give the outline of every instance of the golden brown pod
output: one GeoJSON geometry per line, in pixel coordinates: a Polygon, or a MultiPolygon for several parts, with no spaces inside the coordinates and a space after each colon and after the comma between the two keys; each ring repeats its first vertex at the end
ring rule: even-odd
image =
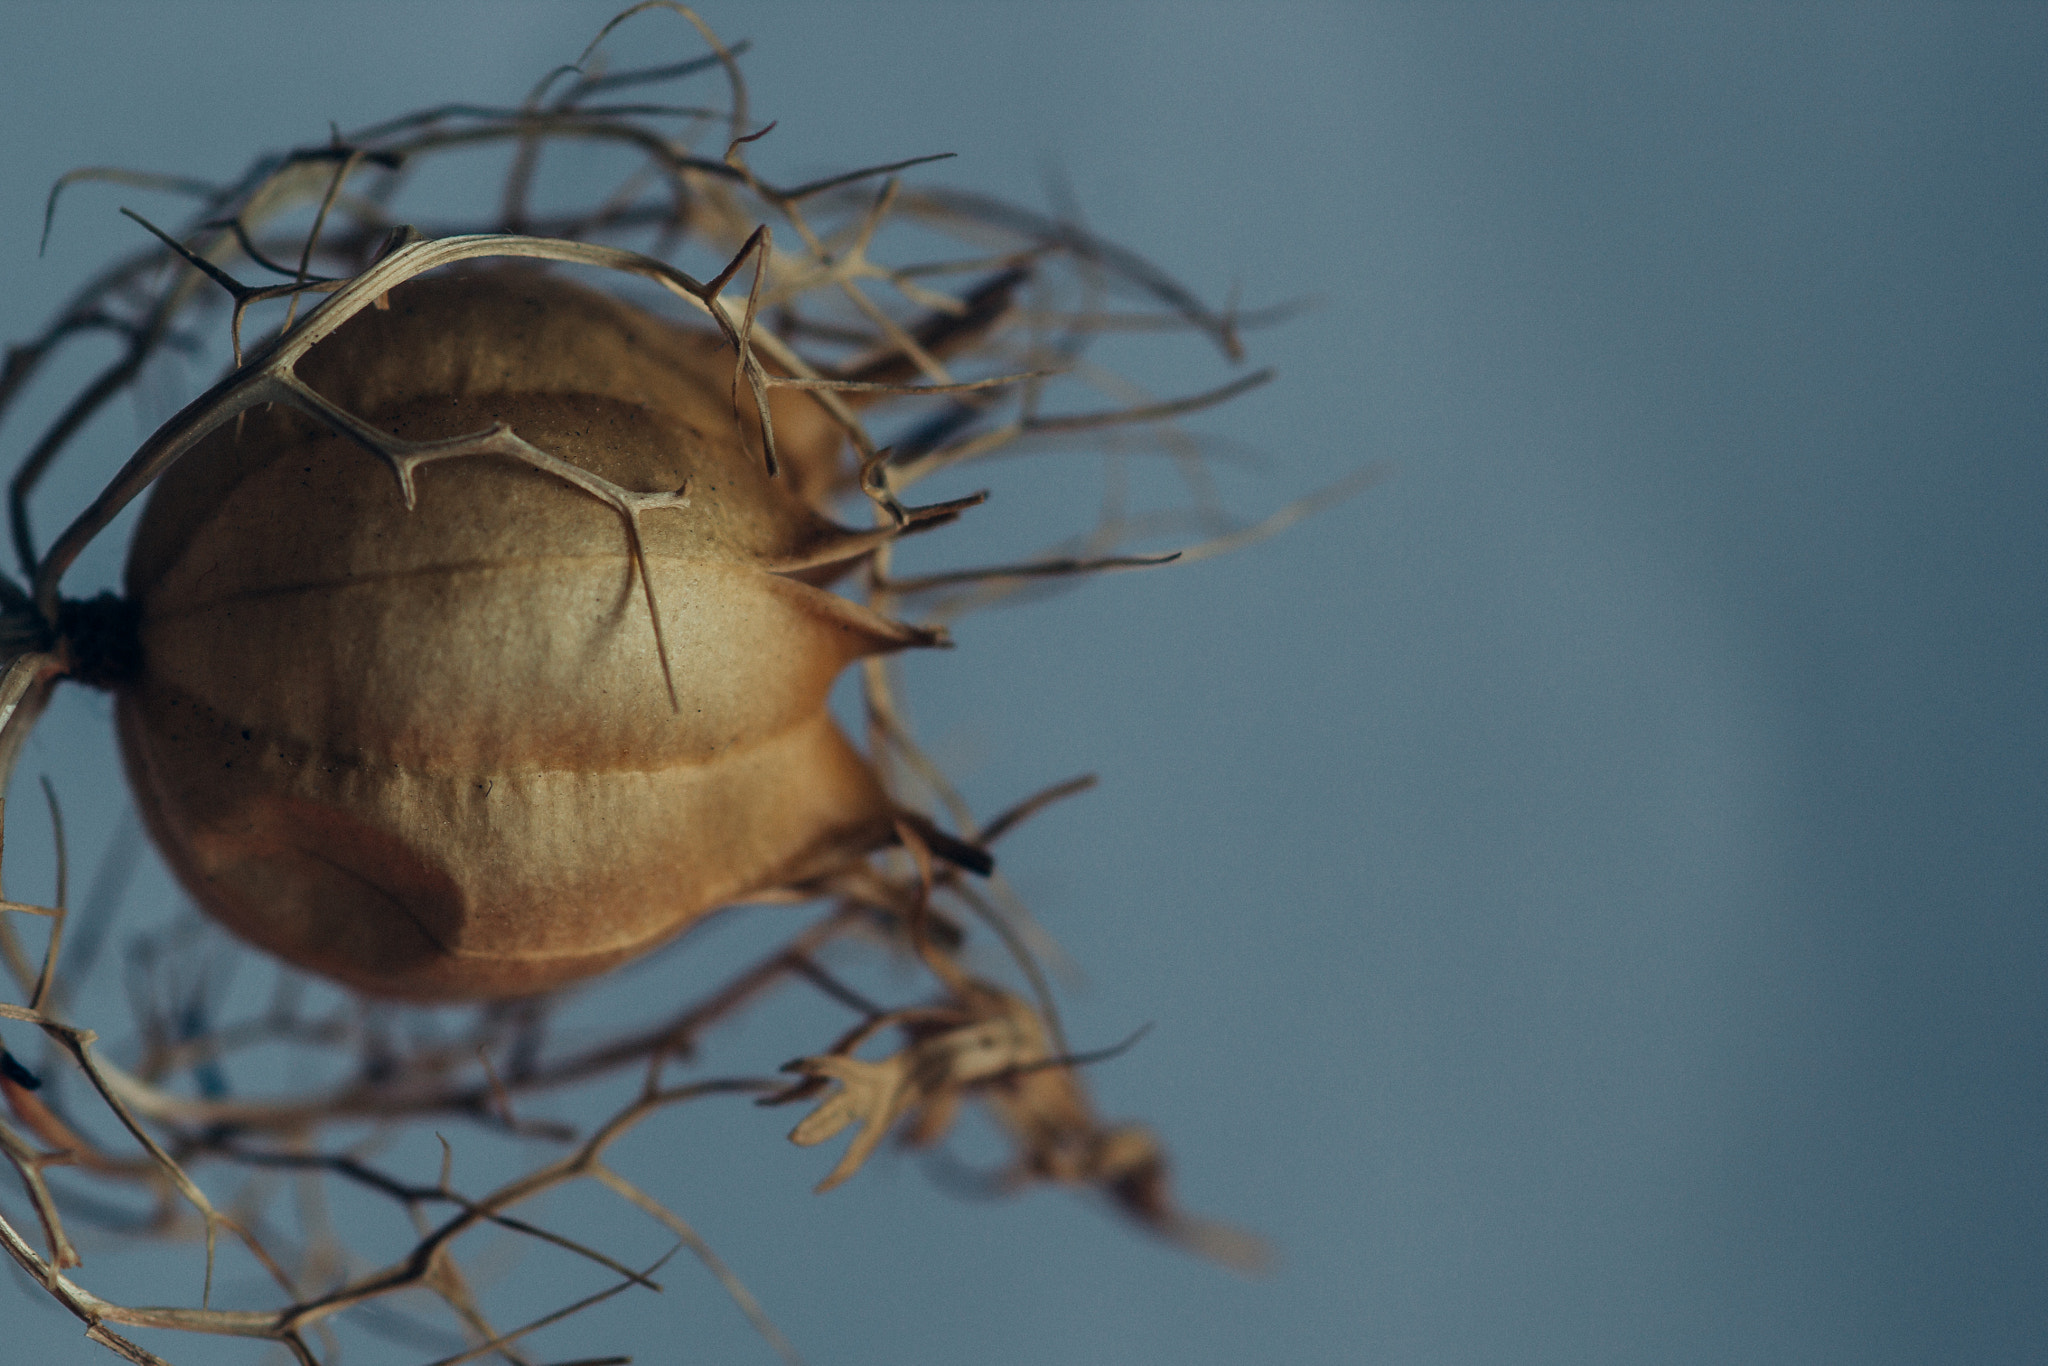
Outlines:
{"type": "MultiPolygon", "coordinates": [[[[143,670],[117,697],[121,746],[145,822],[191,895],[232,931],[281,957],[370,993],[428,1001],[534,994],[604,970],[664,942],[716,907],[816,881],[893,839],[898,811],[826,710],[832,680],[849,661],[932,639],[815,585],[875,542],[835,524],[764,467],[757,428],[734,413],[734,350],[716,334],[679,328],[607,295],[534,270],[499,269],[411,282],[349,321],[299,363],[298,375],[323,397],[404,441],[437,440],[506,424],[529,443],[629,492],[682,495],[639,516],[667,670],[619,510],[556,476],[503,456],[467,456],[420,467],[413,510],[385,461],[284,404],[219,429],[172,468],[153,493],[132,544],[125,588],[139,610],[143,670]]],[[[798,470],[830,468],[839,434],[804,396],[780,390],[772,413],[785,462],[798,470]]]]}

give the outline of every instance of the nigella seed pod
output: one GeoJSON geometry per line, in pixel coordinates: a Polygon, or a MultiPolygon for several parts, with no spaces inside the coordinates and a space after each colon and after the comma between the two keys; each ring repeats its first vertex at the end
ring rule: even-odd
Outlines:
{"type": "Polygon", "coordinates": [[[328,403],[402,443],[430,442],[502,427],[585,476],[497,454],[468,454],[411,470],[413,507],[393,465],[342,432],[282,403],[220,426],[157,484],[130,549],[125,590],[138,609],[142,671],[116,691],[120,743],[144,821],[188,890],[214,918],[267,951],[371,994],[430,1001],[524,996],[593,975],[662,944],[720,905],[805,890],[896,838],[901,813],[826,709],[833,679],[855,659],[937,641],[823,587],[888,535],[840,527],[801,494],[828,481],[842,436],[806,394],[774,389],[769,407],[785,471],[771,475],[749,398],[736,404],[731,340],[678,327],[604,293],[525,267],[414,279],[348,321],[297,363],[297,378],[328,403]]]}
{"type": "MultiPolygon", "coordinates": [[[[51,1066],[85,1074],[68,1101],[0,1050],[0,1128],[40,1230],[0,1209],[0,1242],[106,1347],[140,1360],[118,1325],[269,1338],[303,1361],[393,1295],[438,1297],[464,1340],[506,1344],[652,1275],[512,1217],[531,1199],[587,1178],[687,1235],[618,1139],[677,1106],[724,1097],[804,1107],[791,1142],[845,1142],[820,1190],[841,1184],[889,1144],[942,1145],[968,1106],[983,1109],[1008,1152],[979,1189],[1086,1189],[1145,1229],[1242,1269],[1263,1261],[1258,1242],[1182,1211],[1151,1131],[1098,1110],[1085,1073],[1135,1044],[1067,1035],[1047,968],[1056,946],[993,868],[986,847],[1095,781],[1058,772],[985,812],[920,742],[893,652],[944,643],[941,625],[1103,574],[1224,552],[1273,532],[1370,478],[1368,472],[1249,523],[1229,515],[1186,418],[1267,382],[1268,370],[1151,394],[1089,353],[1108,334],[1184,334],[1241,363],[1240,329],[1288,311],[1213,311],[1163,270],[1073,219],[913,175],[936,151],[791,183],[750,160],[770,144],[731,47],[680,5],[636,3],[514,101],[442,102],[257,158],[226,182],[92,166],[61,178],[43,207],[106,182],[191,199],[180,222],[122,209],[150,239],[90,275],[39,330],[0,356],[0,419],[78,347],[117,351],[21,448],[5,519],[19,575],[0,574],[0,792],[60,684],[109,692],[135,809],[194,903],[254,953],[185,932],[131,938],[123,967],[140,1064],[94,1049],[92,966],[132,850],[118,845],[74,904],[57,788],[88,777],[89,763],[44,781],[57,869],[51,905],[0,898],[1,1015],[44,1034],[51,1066]],[[60,1156],[108,1194],[156,1199],[146,1234],[206,1233],[197,1304],[131,1307],[81,1286],[65,1224],[71,1193],[41,1175],[60,1156]],[[906,507],[918,486],[966,492],[996,460],[1091,449],[1102,458],[1099,503],[1065,454],[1032,481],[1078,523],[1047,528],[1029,507],[958,556],[898,554],[899,536],[950,521],[982,496],[906,507]],[[595,981],[726,907],[776,900],[774,946],[728,973],[698,956],[654,1009],[595,981]],[[464,1249],[482,1220],[600,1263],[620,1280],[575,1304],[535,1306],[489,1292],[464,1249]],[[572,1146],[490,1190],[454,1175],[462,1138],[443,1144],[439,1178],[406,1170],[411,1142],[450,1116],[572,1146]],[[710,1027],[810,994],[856,1018],[803,1035],[780,1083],[743,1058],[711,1059],[710,1027]],[[113,399],[170,408],[182,358],[216,374],[109,469],[85,464],[113,399]],[[461,1206],[394,1256],[335,1243],[373,1201],[417,1208],[425,1192],[461,1206]],[[216,1249],[233,1239],[274,1276],[280,1293],[236,1312],[209,1303],[216,1249]],[[91,547],[128,526],[124,591],[64,586],[91,547]],[[702,42],[625,61],[621,27],[645,14],[633,43],[679,23],[702,42]],[[498,194],[463,207],[474,154],[505,153],[498,194]],[[269,1007],[250,1015],[226,986],[280,970],[269,1007]],[[393,1005],[489,1003],[444,1022],[393,1005]],[[348,1000],[315,990],[306,1008],[293,969],[326,976],[348,1000]],[[371,1166],[359,1159],[365,1122],[394,1142],[371,1166]],[[857,705],[858,733],[841,733],[832,700],[857,705]],[[558,988],[593,985],[567,1017],[558,988]]],[[[772,1346],[796,1355],[728,1270],[692,1242],[772,1346]]]]}

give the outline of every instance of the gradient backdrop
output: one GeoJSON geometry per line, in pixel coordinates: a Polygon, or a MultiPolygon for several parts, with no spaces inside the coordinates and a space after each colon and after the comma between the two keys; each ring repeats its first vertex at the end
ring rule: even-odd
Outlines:
{"type": "MultiPolygon", "coordinates": [[[[1086,768],[1104,785],[1020,834],[1005,864],[1090,979],[1071,1007],[1082,1047],[1156,1023],[1142,1047],[1094,1075],[1107,1111],[1151,1119],[1171,1141],[1189,1206],[1266,1232],[1281,1251],[1271,1278],[1245,1282],[1157,1244],[1064,1194],[966,1204],[891,1157],[824,1199],[807,1194],[831,1158],[782,1144],[789,1114],[706,1110],[650,1125],[625,1162],[700,1226],[815,1363],[2027,1362],[2048,1360],[2047,800],[2048,9],[1982,6],[756,5],[705,3],[724,37],[749,37],[756,110],[782,124],[756,161],[791,176],[940,149],[963,154],[927,175],[1044,203],[1044,167],[1058,167],[1098,231],[1138,247],[1216,302],[1319,296],[1317,309],[1251,341],[1280,382],[1194,424],[1265,464],[1230,482],[1233,505],[1256,514],[1373,461],[1395,477],[1268,544],[1180,570],[1122,577],[961,625],[959,651],[917,670],[916,716],[984,809],[1086,768]]],[[[224,177],[255,152],[447,98],[505,103],[579,49],[613,5],[609,3],[4,6],[0,23],[0,332],[23,336],[106,254],[139,239],[115,206],[173,208],[130,191],[86,190],[67,203],[47,256],[34,254],[45,187],[67,167],[102,162],[224,177]]],[[[665,1296],[616,1300],[537,1359],[630,1350],[640,1362],[774,1360],[701,1274],[674,1264],[665,1296]]],[[[32,743],[15,795],[48,772],[64,797],[81,866],[125,834],[103,698],[71,696],[32,743]]],[[[1059,535],[1093,496],[1091,466],[1057,456],[999,470],[995,505],[1059,535]]],[[[77,1327],[10,1270],[0,1300],[7,1361],[98,1361],[77,1327]]],[[[104,1238],[89,1246],[88,1282],[141,1299],[197,1296],[196,1249],[173,1277],[104,1238]]],[[[49,894],[48,826],[33,800],[12,807],[8,892],[49,894]]],[[[38,509],[50,528],[136,437],[125,406],[38,509]]],[[[664,1243],[623,1213],[558,1197],[543,1213],[594,1220],[636,1257],[664,1243]]],[[[643,1005],[710,978],[686,952],[620,986],[643,1005]]],[[[772,1066],[792,1042],[754,1025],[726,1037],[718,1067],[772,1066]]],[[[1229,377],[1217,359],[1183,347],[1148,382],[1188,390],[1229,377]]],[[[136,928],[173,919],[177,894],[152,872],[122,911],[136,928]]],[[[177,1362],[260,1359],[212,1341],[148,1338],[177,1362]]],[[[677,53],[686,39],[650,17],[615,52],[677,53]]],[[[0,432],[10,464],[56,392],[0,432]]],[[[119,547],[109,544],[70,585],[112,580],[119,547]]],[[[369,1339],[349,1361],[425,1359],[369,1339]]],[[[430,1180],[432,1144],[389,1155],[430,1180]]],[[[719,930],[706,961],[749,942],[719,930]]]]}

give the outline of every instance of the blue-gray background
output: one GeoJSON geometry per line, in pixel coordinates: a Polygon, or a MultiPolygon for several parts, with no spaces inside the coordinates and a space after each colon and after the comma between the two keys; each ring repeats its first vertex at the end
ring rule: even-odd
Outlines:
{"type": "MultiPolygon", "coordinates": [[[[1234,497],[1256,511],[1376,460],[1398,466],[1388,484],[1246,553],[967,621],[958,653],[919,677],[918,716],[986,806],[1084,768],[1105,785],[1020,836],[1006,864],[1092,981],[1073,1006],[1084,1043],[1157,1022],[1141,1049],[1096,1074],[1107,1110],[1150,1118],[1170,1140],[1190,1206],[1267,1232],[1282,1257],[1269,1280],[1237,1281],[1053,1193],[997,1206],[959,1203],[892,1158],[825,1199],[806,1193],[828,1158],[780,1145],[788,1114],[664,1120],[630,1159],[733,1263],[816,1362],[1880,1362],[2048,1360],[2048,944],[2042,856],[2048,398],[2048,12],[2036,7],[752,6],[706,4],[725,37],[750,37],[757,110],[782,121],[773,165],[806,172],[938,149],[963,154],[931,176],[1036,198],[1044,165],[1061,167],[1091,222],[1221,300],[1320,295],[1318,309],[1252,341],[1282,380],[1197,424],[1271,459],[1234,497]]],[[[82,162],[225,176],[255,151],[445,98],[503,101],[578,48],[611,6],[578,4],[7,7],[0,26],[0,296],[8,336],[25,334],[105,252],[134,240],[109,190],[78,195],[47,258],[33,253],[44,187],[82,162]]],[[[621,1349],[645,1361],[771,1359],[694,1272],[672,1267],[667,1297],[613,1302],[553,1356],[621,1349]]],[[[103,703],[80,697],[53,720],[23,767],[57,779],[85,859],[118,829],[103,703]]],[[[9,1271],[6,1358],[86,1362],[98,1351],[9,1271]]],[[[15,802],[8,891],[47,895],[46,826],[15,802]]],[[[130,898],[137,924],[170,913],[156,880],[130,898]]],[[[150,1339],[180,1361],[228,1359],[207,1342],[150,1339]]]]}

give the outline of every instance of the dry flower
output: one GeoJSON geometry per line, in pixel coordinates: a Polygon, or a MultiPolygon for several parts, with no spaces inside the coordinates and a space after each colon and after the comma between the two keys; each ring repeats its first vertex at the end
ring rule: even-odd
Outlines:
{"type": "Polygon", "coordinates": [[[273,1340],[303,1363],[332,1358],[345,1316],[411,1290],[433,1297],[465,1344],[442,1361],[517,1355],[520,1338],[655,1276],[514,1212],[543,1193],[588,1179],[646,1215],[703,1262],[784,1356],[794,1353],[691,1225],[611,1164],[618,1139],[669,1107],[722,1096],[823,1100],[790,1137],[806,1145],[857,1129],[823,1189],[850,1177],[892,1131],[920,1147],[944,1141],[964,1104],[985,1105],[1013,1146],[996,1190],[1046,1182],[1095,1192],[1141,1225],[1238,1266],[1257,1261],[1255,1243],[1179,1213],[1150,1133],[1096,1118],[1038,960],[1049,942],[991,867],[988,845],[1088,780],[1066,781],[980,822],[903,723],[888,656],[942,641],[945,623],[989,602],[1100,572],[1165,563],[1131,541],[1196,530],[1189,557],[1226,551],[1357,487],[1362,478],[1244,526],[1218,508],[1177,420],[1265,381],[1264,371],[1165,400],[1107,383],[1108,401],[1072,402],[1088,340],[1115,326],[1186,330],[1240,361],[1239,327],[1141,258],[1057,217],[897,178],[929,156],[782,187],[748,162],[759,137],[735,56],[686,9],[654,0],[615,18],[671,10],[697,28],[707,56],[614,71],[593,47],[513,107],[438,106],[260,160],[229,184],[91,169],[57,187],[101,180],[193,197],[191,221],[103,271],[0,368],[0,417],[73,338],[111,333],[120,353],[35,439],[9,488],[20,583],[0,574],[0,786],[60,680],[114,690],[122,746],[146,824],[201,907],[268,952],[375,996],[488,1002],[447,1032],[395,1030],[395,1006],[352,998],[328,1007],[286,968],[261,1011],[229,1018],[216,975],[174,943],[140,942],[126,959],[139,1047],[111,1058],[70,1012],[97,949],[67,949],[62,833],[53,905],[0,900],[0,964],[19,988],[0,1020],[44,1041],[40,1060],[0,1052],[0,1144],[36,1222],[0,1221],[0,1247],[98,1342],[137,1364],[160,1361],[117,1325],[273,1340]],[[1095,525],[1025,561],[907,575],[894,568],[900,538],[951,521],[980,499],[907,505],[914,484],[994,455],[1113,430],[1154,441],[1187,477],[1187,506],[1141,514],[1112,499],[1095,525]],[[550,1033],[563,985],[645,952],[721,906],[760,898],[823,903],[808,926],[700,998],[577,1044],[550,1033]],[[38,484],[95,414],[224,297],[229,370],[150,436],[54,541],[40,546],[30,511],[38,484]],[[204,1236],[197,1304],[137,1307],[87,1289],[67,1226],[99,1207],[66,1207],[48,1169],[149,1196],[144,1232],[204,1236]],[[832,1047],[792,1064],[798,1083],[738,1075],[671,1082],[715,1024],[803,984],[861,1017],[832,1047]],[[602,1268],[607,1288],[503,1330],[472,1290],[458,1245],[489,1228],[602,1268]],[[377,1166],[360,1134],[454,1120],[559,1146],[558,1156],[477,1194],[455,1181],[453,1142],[433,1180],[377,1166]],[[394,208],[404,184],[449,151],[507,148],[504,202],[444,225],[410,226],[394,208]],[[638,163],[603,201],[566,216],[536,213],[529,192],[545,154],[562,147],[619,149],[638,163]],[[120,597],[66,598],[62,581],[85,547],[150,488],[120,597]],[[926,1004],[878,1006],[833,976],[819,955],[860,943],[916,963],[926,1004]],[[324,1202],[345,1192],[403,1207],[417,1238],[381,1256],[345,1249],[324,1202]],[[243,1247],[275,1288],[267,1309],[212,1307],[213,1256],[224,1239],[243,1247]],[[642,1084],[610,1113],[535,1114],[537,1098],[633,1068],[642,1084]],[[715,74],[727,83],[722,109],[635,102],[646,87],[715,74]],[[268,1047],[294,1058],[291,1089],[248,1092],[240,1060],[268,1047]],[[937,258],[885,266],[883,242],[902,224],[956,245],[937,258]],[[971,936],[987,931],[1010,953],[1024,990],[967,969],[971,936]],[[860,684],[860,735],[842,734],[825,696],[848,665],[860,684]],[[299,1183],[293,1235],[279,1234],[277,1179],[299,1183]],[[854,1051],[891,1028],[904,1046],[876,1062],[854,1051]],[[716,262],[706,279],[675,264],[683,248],[716,262]],[[46,926],[38,963],[18,925],[46,926]]]}

